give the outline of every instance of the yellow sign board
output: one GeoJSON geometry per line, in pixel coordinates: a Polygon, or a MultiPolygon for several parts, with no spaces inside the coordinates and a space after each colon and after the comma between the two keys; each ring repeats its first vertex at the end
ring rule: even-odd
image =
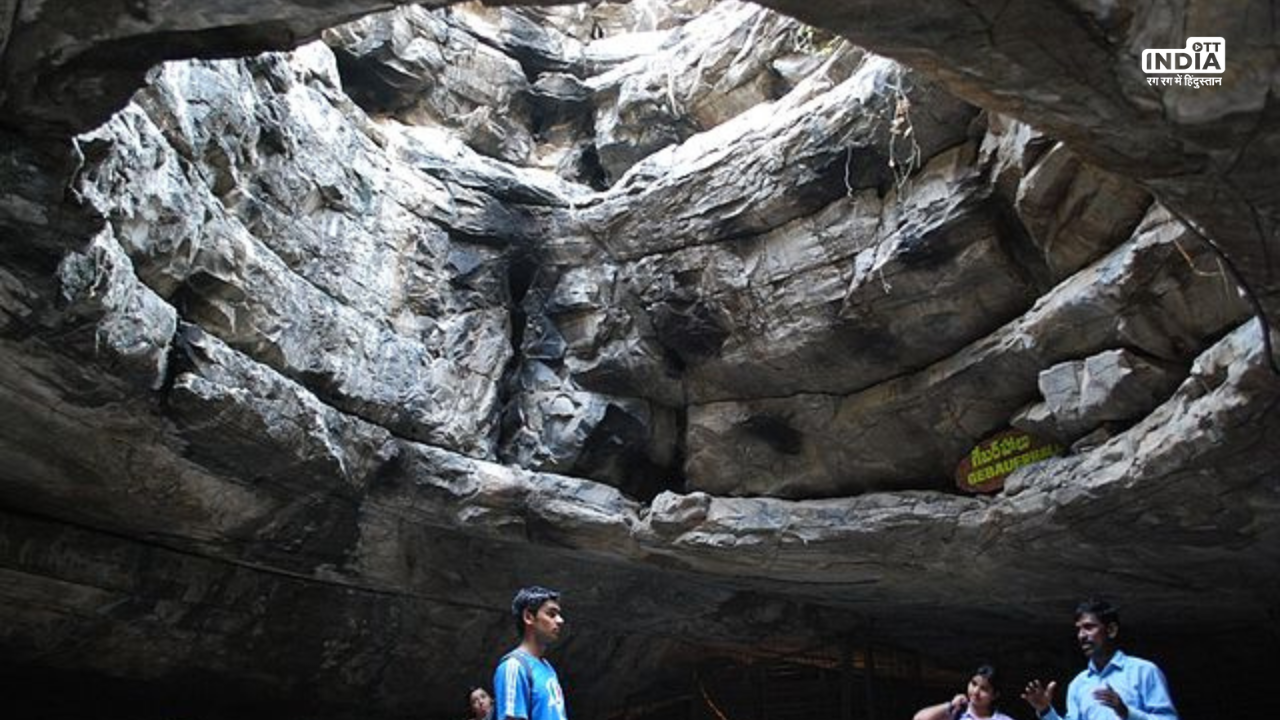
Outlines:
{"type": "Polygon", "coordinates": [[[957,467],[955,475],[956,484],[961,491],[972,493],[996,492],[1003,488],[1004,479],[1015,470],[1060,454],[1065,449],[1059,444],[1042,440],[1028,433],[1016,429],[1002,432],[992,436],[973,448],[957,467]]]}

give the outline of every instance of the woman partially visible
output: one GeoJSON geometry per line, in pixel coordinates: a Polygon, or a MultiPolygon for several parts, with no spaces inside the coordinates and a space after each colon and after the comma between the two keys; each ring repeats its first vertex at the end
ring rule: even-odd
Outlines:
{"type": "Polygon", "coordinates": [[[493,706],[493,700],[489,692],[482,687],[476,686],[469,693],[469,705],[471,713],[469,720],[489,720],[492,714],[493,706]]]}
{"type": "Polygon", "coordinates": [[[982,665],[974,673],[968,684],[966,693],[958,694],[949,701],[921,709],[915,715],[913,720],[957,720],[961,719],[982,720],[1013,720],[1008,716],[997,711],[994,706],[999,696],[996,670],[992,665],[982,665]]]}

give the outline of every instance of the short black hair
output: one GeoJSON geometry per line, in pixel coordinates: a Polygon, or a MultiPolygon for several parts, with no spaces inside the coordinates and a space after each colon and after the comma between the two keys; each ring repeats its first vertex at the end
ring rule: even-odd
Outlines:
{"type": "Polygon", "coordinates": [[[1079,620],[1084,614],[1091,614],[1097,617],[1104,625],[1119,624],[1120,620],[1119,609],[1106,600],[1095,597],[1091,597],[1080,602],[1075,609],[1075,619],[1079,620]]]}
{"type": "Polygon", "coordinates": [[[526,609],[535,614],[542,605],[549,601],[558,601],[560,594],[556,591],[536,585],[522,588],[518,591],[513,599],[511,608],[518,638],[524,635],[523,613],[526,609]]]}

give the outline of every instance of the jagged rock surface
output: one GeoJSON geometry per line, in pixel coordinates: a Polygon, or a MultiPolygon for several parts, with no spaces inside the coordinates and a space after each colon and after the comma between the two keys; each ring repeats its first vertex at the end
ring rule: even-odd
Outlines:
{"type": "Polygon", "coordinates": [[[344,78],[344,90],[370,113],[390,114],[412,125],[449,125],[458,129],[471,147],[512,164],[525,165],[532,151],[530,88],[520,63],[449,21],[450,17],[419,6],[409,6],[339,27],[326,33],[326,42],[335,50],[344,78]]]}
{"type": "Polygon", "coordinates": [[[1084,359],[1060,363],[1040,372],[1038,383],[1046,408],[1042,411],[1031,409],[1032,415],[1047,416],[1047,425],[1034,429],[1048,436],[1068,440],[1076,439],[1106,423],[1121,423],[1146,415],[1163,401],[1184,377],[1177,367],[1156,363],[1124,349],[1107,351],[1084,359]]]}
{"type": "Polygon", "coordinates": [[[7,665],[149,683],[217,715],[247,717],[281,701],[290,716],[451,716],[509,639],[504,607],[513,587],[535,580],[566,589],[576,632],[559,656],[579,719],[609,716],[635,692],[686,680],[691,661],[711,648],[806,647],[857,634],[959,657],[984,632],[1040,645],[1079,594],[1112,587],[1157,631],[1273,623],[1280,596],[1276,481],[1279,383],[1228,261],[1276,317],[1274,120],[1268,84],[1278,48],[1255,1],[1235,14],[1194,1],[1168,11],[1037,2],[1015,14],[966,3],[920,6],[766,2],[912,65],[913,70],[749,5],[645,2],[589,8],[404,8],[308,39],[386,3],[209,3],[199,13],[163,5],[10,4],[1,26],[0,181],[0,643],[7,665]],[[1015,472],[995,498],[944,493],[954,463],[979,439],[1010,424],[1039,423],[1077,441],[1072,455],[1015,472]],[[1183,26],[1231,36],[1228,73],[1221,96],[1147,87],[1130,57],[1147,45],[1178,46],[1183,26]],[[1054,366],[1129,354],[1178,372],[1143,386],[1143,393],[1035,405],[1054,366]],[[1178,218],[1195,219],[1226,252],[1218,256],[1178,218]],[[298,48],[239,60],[154,62],[298,48]]]}

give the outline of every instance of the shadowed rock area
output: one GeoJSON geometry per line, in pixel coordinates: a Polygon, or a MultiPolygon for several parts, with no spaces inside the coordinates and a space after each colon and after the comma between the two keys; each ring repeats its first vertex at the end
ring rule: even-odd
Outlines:
{"type": "MultiPolygon", "coordinates": [[[[1269,320],[1280,317],[1275,73],[1280,33],[1267,3],[809,3],[690,0],[579,5],[328,2],[0,3],[0,667],[18,717],[456,719],[512,640],[507,606],[516,587],[534,582],[562,589],[572,631],[555,654],[574,719],[907,718],[983,658],[999,662],[1014,684],[1036,673],[1064,682],[1084,664],[1068,643],[1073,603],[1100,592],[1124,606],[1124,638],[1167,668],[1183,717],[1215,717],[1259,708],[1280,641],[1280,379],[1269,320]],[[1014,426],[1061,444],[1062,455],[1016,471],[994,495],[960,493],[952,474],[978,443],[1014,426]],[[1180,47],[1187,36],[1225,36],[1229,49],[1221,87],[1152,86],[1138,64],[1142,49],[1180,47]]],[[[1032,715],[1010,692],[1004,711],[1032,715]]]]}

